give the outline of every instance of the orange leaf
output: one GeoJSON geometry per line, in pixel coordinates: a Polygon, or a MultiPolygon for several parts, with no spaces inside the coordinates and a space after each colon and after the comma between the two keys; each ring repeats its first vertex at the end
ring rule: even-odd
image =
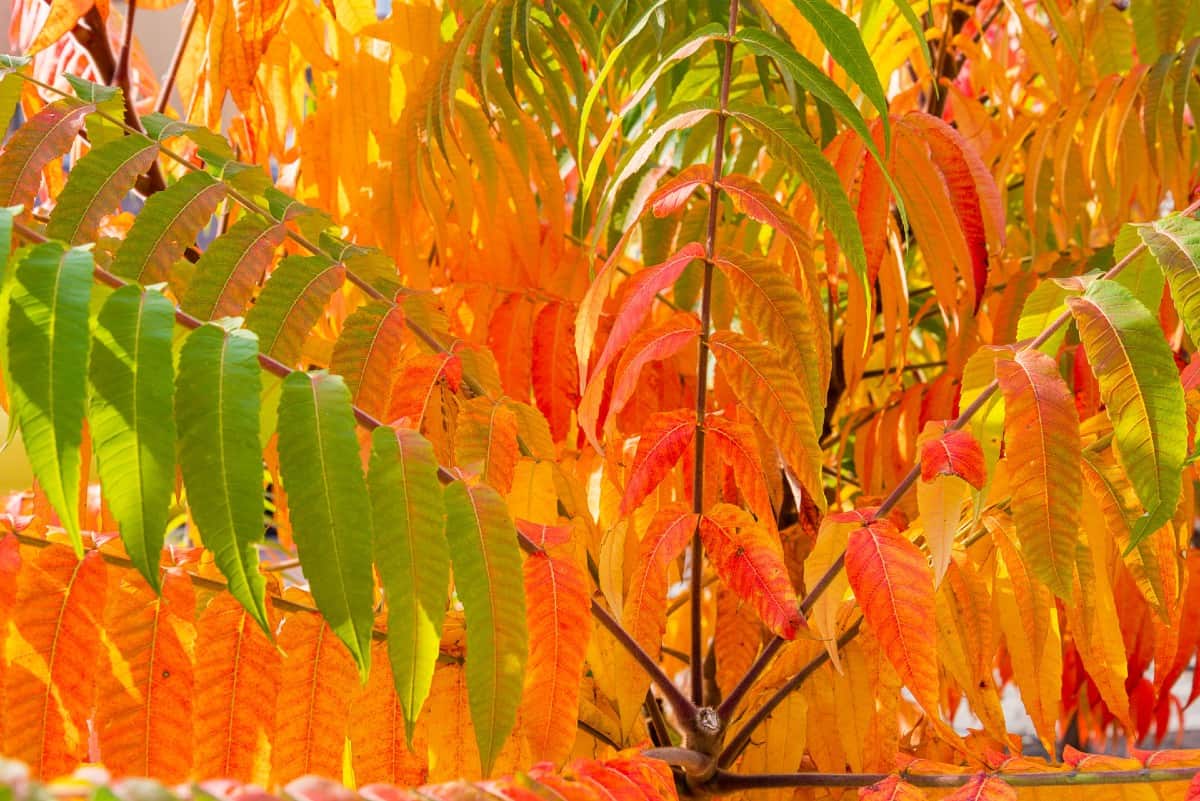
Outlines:
{"type": "Polygon", "coordinates": [[[699,335],[700,325],[695,315],[687,312],[681,312],[673,315],[662,323],[638,334],[630,342],[617,365],[609,410],[610,416],[619,413],[637,388],[638,378],[643,367],[650,361],[667,359],[677,353],[699,335]]]}
{"type": "MultiPolygon", "coordinates": [[[[637,559],[625,598],[621,622],[626,631],[650,654],[658,655],[666,629],[666,599],[669,567],[683,551],[697,527],[697,517],[681,502],[659,509],[641,540],[637,559]]],[[[618,673],[622,678],[616,694],[622,720],[631,721],[636,717],[634,712],[641,704],[650,680],[625,651],[618,651],[618,673]]]]}
{"type": "Polygon", "coordinates": [[[667,476],[693,439],[696,428],[695,414],[690,410],[683,409],[655,414],[650,418],[638,444],[620,508],[621,515],[626,515],[639,506],[642,502],[667,476]]]}
{"type": "Polygon", "coordinates": [[[991,776],[985,773],[978,773],[968,783],[945,797],[945,801],[1017,801],[1017,794],[1016,789],[997,776],[991,776]]]}
{"type": "Polygon", "coordinates": [[[375,782],[414,787],[426,782],[426,768],[423,758],[415,755],[424,753],[424,721],[419,722],[414,735],[414,753],[407,749],[403,711],[394,687],[386,641],[376,641],[372,643],[371,668],[367,685],[360,689],[351,706],[349,732],[355,779],[360,786],[375,782]]]}
{"type": "Polygon", "coordinates": [[[1005,437],[1008,450],[1015,457],[1009,459],[1013,518],[1025,557],[1036,575],[1061,598],[1070,599],[1075,567],[1075,550],[1079,527],[1079,510],[1082,494],[1082,470],[1079,457],[1080,446],[1079,421],[1072,393],[1060,376],[1055,359],[1037,350],[1024,350],[1012,360],[997,360],[995,370],[1005,401],[1005,437]]]}
{"type": "Polygon", "coordinates": [[[939,437],[931,437],[921,445],[921,477],[923,481],[930,481],[939,475],[948,475],[960,477],[977,489],[982,489],[986,481],[986,470],[981,446],[970,432],[963,430],[947,431],[939,437]]]}
{"type": "Polygon", "coordinates": [[[512,409],[487,397],[480,396],[467,401],[460,410],[455,435],[455,459],[459,467],[481,475],[484,481],[505,495],[511,490],[519,454],[517,419],[512,409]]]}
{"type": "Polygon", "coordinates": [[[754,220],[770,226],[787,237],[798,255],[804,254],[811,249],[810,237],[781,203],[768,193],[758,181],[743,175],[730,173],[722,177],[719,184],[721,188],[731,196],[741,211],[754,220]]]}
{"type": "Polygon", "coordinates": [[[875,520],[849,534],[845,560],[847,578],[863,612],[865,620],[904,683],[929,715],[938,720],[938,672],[936,656],[935,600],[931,570],[925,556],[887,520],[875,520]]]}
{"type": "Polygon", "coordinates": [[[103,609],[106,587],[106,571],[100,552],[90,551],[79,561],[71,548],[55,543],[21,566],[17,597],[6,642],[6,670],[3,717],[3,754],[28,763],[35,777],[54,778],[70,773],[87,755],[88,725],[101,638],[98,617],[103,609]]]}
{"type": "Polygon", "coordinates": [[[730,504],[718,504],[702,516],[699,526],[700,535],[707,555],[714,564],[722,581],[742,599],[753,604],[760,617],[771,631],[786,639],[792,639],[804,622],[782,555],[782,550],[777,537],[752,518],[748,512],[730,504]]]}
{"type": "Polygon", "coordinates": [[[1077,770],[1088,772],[1139,770],[1144,766],[1137,758],[1123,757],[1106,754],[1094,754],[1082,751],[1070,745],[1065,745],[1063,752],[1062,760],[1077,770]]]}
{"type": "Polygon", "coordinates": [[[199,617],[197,627],[193,737],[196,745],[193,769],[198,776],[219,776],[266,785],[270,775],[270,739],[274,731],[276,699],[279,687],[281,662],[279,652],[237,600],[226,592],[215,596],[199,617]]]}
{"type": "Polygon", "coordinates": [[[572,558],[544,552],[528,555],[523,566],[530,648],[523,693],[524,731],[535,758],[561,764],[571,753],[577,728],[580,683],[591,629],[590,599],[583,570],[572,558]]]}
{"type": "Polygon", "coordinates": [[[748,425],[711,413],[706,416],[706,441],[713,446],[711,452],[720,462],[730,467],[735,481],[748,506],[761,523],[772,529],[775,529],[775,515],[770,497],[754,431],[748,425]]]}
{"type": "Polygon", "coordinates": [[[319,614],[295,613],[286,618],[278,640],[279,647],[285,654],[281,670],[288,680],[281,683],[277,697],[274,734],[271,751],[272,783],[279,786],[303,775],[340,776],[350,704],[357,681],[357,668],[349,652],[319,614]]]}
{"type": "MultiPolygon", "coordinates": [[[[532,389],[531,366],[532,362],[529,346],[529,338],[534,329],[533,304],[523,294],[511,293],[499,306],[492,315],[488,328],[488,345],[496,358],[505,392],[513,397],[527,399],[532,389]]],[[[567,362],[575,362],[568,354],[567,362]]]]}
{"type": "Polygon", "coordinates": [[[1200,766],[1200,749],[1170,749],[1150,751],[1136,748],[1132,750],[1133,756],[1141,761],[1146,768],[1151,769],[1156,768],[1191,767],[1200,766]]]}
{"type": "Polygon", "coordinates": [[[117,776],[151,776],[166,783],[179,783],[188,779],[192,762],[193,651],[195,643],[195,599],[191,579],[178,571],[166,571],[159,598],[139,575],[131,571],[114,572],[105,609],[105,624],[111,651],[112,668],[101,672],[98,681],[96,725],[101,755],[106,768],[117,776]]]}
{"type": "Polygon", "coordinates": [[[917,787],[901,780],[899,776],[893,774],[874,784],[859,789],[858,794],[860,801],[922,801],[925,797],[924,793],[917,787]]]}
{"type": "Polygon", "coordinates": [[[360,307],[346,319],[343,329],[334,347],[330,370],[343,377],[356,405],[368,413],[381,419],[386,415],[392,402],[393,388],[400,361],[405,330],[404,316],[401,307],[373,301],[360,307]]]}
{"type": "Polygon", "coordinates": [[[579,379],[577,362],[571,356],[575,322],[567,306],[560,303],[549,303],[539,312],[532,328],[533,353],[532,364],[532,384],[537,405],[548,421],[553,437],[557,440],[566,436],[571,414],[579,399],[579,379]]]}

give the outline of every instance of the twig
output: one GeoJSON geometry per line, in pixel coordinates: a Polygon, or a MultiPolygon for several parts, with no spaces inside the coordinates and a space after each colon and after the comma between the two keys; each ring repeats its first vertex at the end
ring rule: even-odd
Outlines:
{"type": "Polygon", "coordinates": [[[167,71],[163,77],[155,104],[155,112],[163,113],[167,107],[176,82],[178,73],[196,22],[198,11],[194,1],[189,0],[184,19],[183,29],[167,71]]]}

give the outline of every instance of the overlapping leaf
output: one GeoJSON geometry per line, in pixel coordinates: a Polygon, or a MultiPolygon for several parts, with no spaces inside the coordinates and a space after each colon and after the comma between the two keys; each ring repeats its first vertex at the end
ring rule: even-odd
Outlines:
{"type": "Polygon", "coordinates": [[[681,457],[694,437],[696,429],[696,420],[694,412],[682,409],[672,412],[663,412],[655,415],[648,421],[640,439],[630,470],[621,504],[622,513],[627,514],[639,506],[642,502],[667,476],[681,457]]]}
{"type": "Polygon", "coordinates": [[[304,341],[321,314],[330,297],[341,285],[344,279],[345,268],[322,256],[303,257],[293,256],[283,259],[273,271],[246,317],[245,327],[258,335],[261,351],[287,365],[292,366],[298,362],[304,341]]]}
{"type": "Polygon", "coordinates": [[[270,222],[252,214],[243,217],[209,246],[196,263],[194,274],[183,295],[181,307],[201,320],[206,320],[241,315],[248,305],[255,289],[261,282],[275,250],[283,240],[286,230],[281,224],[270,222]]]}
{"type": "Polygon", "coordinates": [[[113,212],[136,181],[137,176],[147,171],[154,162],[158,149],[155,144],[141,137],[130,136],[119,138],[93,148],[74,166],[51,214],[46,229],[47,236],[73,244],[82,244],[95,240],[103,215],[113,212]]]}
{"type": "Polygon", "coordinates": [[[145,284],[159,282],[168,278],[172,266],[193,243],[201,230],[208,222],[225,192],[225,186],[203,172],[189,172],[166,190],[152,195],[146,202],[116,253],[110,269],[118,276],[145,284]]]}

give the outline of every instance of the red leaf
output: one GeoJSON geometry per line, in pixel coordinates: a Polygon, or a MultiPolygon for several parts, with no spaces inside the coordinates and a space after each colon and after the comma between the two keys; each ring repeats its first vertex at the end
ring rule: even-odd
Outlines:
{"type": "Polygon", "coordinates": [[[647,202],[654,216],[661,218],[671,215],[682,208],[697,186],[709,184],[712,177],[712,167],[707,164],[695,164],[685,169],[669,181],[656,189],[647,202]]]}
{"type": "Polygon", "coordinates": [[[858,794],[860,801],[921,801],[926,797],[920,789],[901,780],[899,776],[893,774],[874,784],[859,789],[858,794]]]}
{"type": "Polygon", "coordinates": [[[593,380],[602,373],[637,332],[651,308],[655,295],[673,284],[691,262],[704,257],[704,247],[698,243],[689,243],[661,264],[646,268],[629,279],[629,285],[625,290],[624,302],[618,312],[601,355],[589,374],[593,380]]]}
{"type": "Polygon", "coordinates": [[[964,430],[948,431],[940,437],[925,442],[921,449],[921,477],[923,481],[930,481],[938,475],[952,475],[961,478],[977,489],[982,489],[986,479],[986,470],[981,446],[969,432],[964,430]]]}
{"type": "Polygon", "coordinates": [[[804,623],[782,554],[778,538],[756,521],[744,509],[728,504],[717,504],[701,518],[699,530],[706,553],[715,566],[722,581],[742,599],[753,604],[763,622],[776,634],[786,639],[792,639],[804,623]]]}
{"type": "Polygon", "coordinates": [[[694,314],[681,312],[673,315],[662,323],[648,330],[642,332],[632,339],[622,356],[616,369],[616,378],[610,402],[609,414],[614,415],[621,411],[636,389],[640,373],[644,365],[651,361],[668,359],[699,335],[700,325],[694,314]]]}
{"type": "Polygon", "coordinates": [[[566,436],[571,414],[579,399],[578,365],[572,355],[575,319],[565,304],[549,303],[539,312],[533,327],[533,351],[532,378],[534,394],[538,407],[546,417],[553,437],[557,440],[566,436]]]}
{"type": "Polygon", "coordinates": [[[639,442],[620,508],[621,516],[627,515],[641,503],[662,481],[674,466],[693,439],[697,422],[691,409],[656,414],[651,417],[639,442]]]}
{"type": "Polygon", "coordinates": [[[747,425],[710,412],[705,419],[706,439],[713,447],[711,452],[720,462],[730,467],[737,485],[748,506],[758,519],[770,528],[774,528],[774,513],[755,435],[752,429],[747,425]]]}
{"type": "Polygon", "coordinates": [[[973,777],[969,783],[945,797],[945,801],[1016,801],[1017,797],[1016,789],[997,776],[992,776],[981,772],[973,777]]]}
{"type": "Polygon", "coordinates": [[[922,552],[887,520],[875,520],[849,534],[845,559],[846,576],[862,610],[866,622],[909,690],[931,717],[938,719],[939,682],[935,642],[935,599],[931,568],[922,552]]]}

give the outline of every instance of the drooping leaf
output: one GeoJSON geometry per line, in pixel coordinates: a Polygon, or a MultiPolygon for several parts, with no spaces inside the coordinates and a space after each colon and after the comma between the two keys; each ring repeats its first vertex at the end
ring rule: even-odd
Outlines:
{"type": "Polygon", "coordinates": [[[3,744],[4,755],[28,764],[36,777],[49,777],[69,775],[87,753],[88,725],[100,649],[100,626],[106,587],[106,570],[100,552],[88,551],[80,560],[70,549],[57,544],[48,546],[24,567],[6,639],[3,744]]]}
{"type": "Polygon", "coordinates": [[[179,571],[166,571],[158,597],[130,571],[112,571],[104,616],[113,669],[98,671],[96,731],[105,766],[116,775],[153,776],[164,782],[186,782],[191,770],[193,745],[193,667],[195,639],[195,599],[191,579],[179,571]]]}
{"type": "Polygon", "coordinates": [[[654,414],[647,423],[638,444],[621,502],[621,514],[625,515],[637,508],[642,502],[667,476],[681,457],[695,436],[696,424],[695,413],[688,409],[654,414]]]}
{"type": "Polygon", "coordinates": [[[560,764],[572,753],[578,718],[580,685],[591,629],[590,601],[585,572],[569,553],[544,552],[528,555],[523,566],[523,574],[530,645],[523,697],[524,712],[523,731],[536,760],[546,760],[560,764]]]}
{"type": "Polygon", "coordinates": [[[740,401],[755,417],[775,443],[788,467],[792,469],[819,508],[824,508],[825,500],[820,477],[822,457],[817,437],[817,422],[799,378],[786,368],[774,351],[732,331],[721,331],[713,335],[710,341],[712,350],[723,373],[740,401]]]}
{"type": "Polygon", "coordinates": [[[113,211],[135,183],[137,176],[147,171],[154,162],[158,150],[155,144],[141,137],[127,136],[94,147],[71,169],[67,182],[57,200],[46,227],[46,236],[73,244],[80,244],[95,241],[103,215],[113,211]]]}
{"type": "Polygon", "coordinates": [[[893,774],[874,784],[859,789],[858,794],[859,801],[923,801],[926,796],[919,788],[904,781],[897,775],[893,774]]]}
{"type": "Polygon", "coordinates": [[[89,251],[65,248],[58,243],[51,242],[34,246],[17,266],[11,290],[7,332],[7,358],[12,413],[20,426],[28,459],[41,487],[70,536],[78,555],[83,555],[77,510],[81,477],[81,458],[89,337],[89,304],[91,296],[93,261],[89,251]]]}
{"type": "MultiPolygon", "coordinates": [[[[621,620],[622,626],[647,653],[657,656],[661,647],[667,623],[666,613],[668,573],[671,564],[678,558],[697,529],[698,517],[682,502],[663,507],[656,512],[638,546],[638,555],[625,597],[621,620]]],[[[616,698],[620,716],[627,729],[640,717],[640,710],[650,679],[627,652],[621,650],[617,656],[619,675],[624,677],[619,686],[616,698]]]]}
{"type": "MultiPolygon", "coordinates": [[[[643,367],[651,361],[667,359],[677,353],[699,335],[699,322],[693,313],[676,313],[659,325],[637,334],[628,344],[615,369],[615,378],[609,405],[609,415],[618,414],[637,390],[639,376],[643,367]]],[[[599,391],[598,383],[589,386],[589,392],[594,387],[599,391]]],[[[581,405],[581,419],[583,414],[581,405]]]]}
{"type": "Polygon", "coordinates": [[[1141,238],[1163,271],[1178,309],[1188,332],[1195,342],[1200,336],[1200,221],[1188,216],[1172,216],[1138,228],[1141,238]]]}
{"type": "Polygon", "coordinates": [[[1175,363],[1157,320],[1121,285],[1102,280],[1094,282],[1082,297],[1068,298],[1090,364],[1098,380],[1108,415],[1113,420],[1116,451],[1147,513],[1135,525],[1130,544],[1135,544],[1172,517],[1180,493],[1182,464],[1186,453],[1186,413],[1182,388],[1175,363]]]}
{"type": "MultiPolygon", "coordinates": [[[[270,776],[270,734],[274,729],[276,702],[281,682],[281,654],[248,611],[231,594],[217,593],[197,619],[197,643],[194,682],[194,758],[192,768],[196,775],[220,776],[266,786],[270,776]]],[[[265,628],[273,632],[273,624],[265,628]]]]}
{"type": "Polygon", "coordinates": [[[374,557],[388,605],[388,652],[396,692],[404,714],[407,740],[411,747],[416,720],[430,688],[437,656],[449,582],[449,556],[445,532],[446,514],[432,446],[417,432],[383,426],[373,431],[371,460],[368,476],[374,531],[374,557]]]}
{"type": "Polygon", "coordinates": [[[167,525],[175,475],[176,433],[173,411],[174,370],[172,352],[174,306],[163,294],[128,285],[111,294],[98,315],[90,365],[91,394],[88,418],[106,503],[116,519],[129,557],[155,591],[159,586],[159,560],[167,525]]]}
{"type": "Polygon", "coordinates": [[[1003,780],[1001,776],[990,775],[986,773],[979,773],[972,778],[970,782],[951,793],[945,797],[947,801],[1015,801],[1018,797],[1016,789],[1003,780]]]}
{"type": "Polygon", "coordinates": [[[262,459],[259,442],[260,371],[257,360],[257,346],[253,333],[229,331],[210,323],[191,332],[180,353],[175,396],[175,412],[179,438],[179,462],[192,514],[204,543],[229,584],[229,591],[253,616],[265,633],[270,631],[265,606],[265,583],[258,569],[258,557],[255,546],[263,537],[262,459]]]}
{"type": "Polygon", "coordinates": [[[845,559],[846,575],[868,625],[906,686],[929,715],[938,718],[938,672],[935,642],[935,601],[931,570],[925,556],[888,520],[874,520],[849,534],[845,559]]]}
{"type": "Polygon", "coordinates": [[[825,224],[831,229],[854,272],[866,291],[867,264],[863,242],[852,207],[837,174],[818,147],[800,125],[796,117],[789,117],[775,108],[759,105],[748,105],[734,101],[728,109],[734,118],[747,125],[764,144],[772,156],[799,173],[814,193],[825,224]]]}
{"type": "Polygon", "coordinates": [[[888,108],[886,97],[870,55],[856,24],[839,9],[819,0],[792,0],[793,5],[809,22],[834,60],[858,86],[878,112],[887,131],[888,108]]]}
{"type": "Polygon", "coordinates": [[[814,419],[822,419],[829,378],[829,366],[819,356],[824,350],[816,324],[810,313],[811,307],[776,265],[754,255],[723,250],[715,262],[729,280],[737,299],[740,311],[776,348],[786,367],[801,378],[806,394],[807,404],[814,419]]]}
{"type": "Polygon", "coordinates": [[[1054,360],[1040,351],[1024,350],[1011,360],[997,360],[996,371],[1006,408],[1005,437],[1008,452],[1017,458],[1009,460],[1013,518],[1023,551],[1034,573],[1060,597],[1069,598],[1074,577],[1075,553],[1079,527],[1078,512],[1082,496],[1082,473],[1079,460],[1079,421],[1072,394],[1060,376],[1054,360]]]}
{"type": "MultiPolygon", "coordinates": [[[[757,55],[771,57],[793,80],[834,109],[861,137],[878,161],[882,162],[882,157],[875,146],[873,138],[859,110],[841,88],[818,67],[777,36],[765,30],[757,28],[746,28],[738,32],[738,41],[757,55]]],[[[888,125],[886,111],[881,109],[882,118],[888,125]]],[[[882,99],[883,95],[881,90],[876,97],[882,99]]],[[[870,75],[876,74],[872,67],[870,75]]]]}
{"type": "Polygon", "coordinates": [[[355,405],[381,420],[387,415],[402,348],[405,327],[404,316],[400,307],[380,302],[372,302],[359,307],[347,320],[335,345],[330,370],[343,377],[355,405]]]}
{"type": "Polygon", "coordinates": [[[271,741],[271,759],[272,785],[279,786],[305,775],[337,776],[342,767],[350,703],[355,689],[355,662],[320,615],[300,613],[287,616],[278,639],[278,645],[284,656],[280,671],[288,678],[280,684],[275,710],[275,727],[271,741]]]}
{"type": "Polygon", "coordinates": [[[566,436],[571,414],[579,399],[578,366],[571,352],[574,336],[574,320],[568,307],[561,303],[550,303],[543,307],[533,322],[531,379],[536,403],[548,421],[553,438],[558,441],[566,436]]]}
{"type": "Polygon", "coordinates": [[[203,172],[190,172],[166,189],[149,197],[114,257],[110,270],[120,277],[146,284],[164,281],[170,274],[171,267],[193,243],[201,230],[208,222],[225,192],[225,186],[203,172]]]}
{"type": "Polygon", "coordinates": [[[673,285],[689,264],[704,255],[704,247],[697,243],[691,243],[686,245],[662,264],[645,268],[629,280],[636,283],[627,290],[623,304],[617,314],[605,345],[590,372],[590,381],[597,380],[636,334],[650,310],[656,294],[673,285]]]}
{"type": "Polygon", "coordinates": [[[329,625],[353,655],[363,682],[368,675],[370,638],[373,626],[372,519],[348,388],[339,376],[294,372],[284,379],[278,414],[278,446],[283,484],[287,493],[290,520],[296,545],[313,597],[329,625]]]}
{"type": "Polygon", "coordinates": [[[705,418],[706,444],[711,446],[714,457],[730,468],[735,482],[749,508],[761,524],[773,529],[775,522],[775,515],[759,453],[757,440],[750,426],[710,412],[705,418]]]}
{"type": "Polygon", "coordinates": [[[400,702],[393,684],[392,670],[388,660],[389,644],[377,640],[372,643],[371,673],[367,685],[361,688],[352,704],[348,729],[354,775],[360,787],[379,783],[403,786],[417,786],[427,781],[423,743],[418,742],[409,747],[400,702]]]}
{"type": "Polygon", "coordinates": [[[466,672],[471,714],[484,775],[488,775],[514,724],[527,656],[527,631],[525,621],[525,603],[516,533],[502,498],[488,486],[469,487],[459,481],[446,486],[447,534],[457,590],[466,615],[467,662],[466,672]]]}
{"type": "Polygon", "coordinates": [[[47,105],[16,131],[6,143],[0,157],[0,206],[23,205],[30,208],[40,186],[42,170],[52,160],[63,156],[82,127],[85,117],[96,109],[94,104],[80,102],[73,99],[64,99],[47,105]]]}
{"type": "Polygon", "coordinates": [[[291,256],[283,259],[273,271],[246,317],[245,327],[259,336],[261,352],[272,357],[289,366],[295,366],[299,359],[304,342],[332,295],[343,284],[345,268],[322,256],[303,257],[291,256]]]}
{"type": "Polygon", "coordinates": [[[804,624],[794,589],[791,585],[777,537],[740,507],[722,503],[707,510],[699,521],[699,529],[705,552],[725,584],[743,600],[752,604],[767,627],[774,633],[786,639],[793,639],[804,624]]]}
{"type": "Polygon", "coordinates": [[[256,286],[260,283],[275,250],[283,240],[286,231],[282,224],[267,221],[256,215],[248,214],[237,221],[229,230],[212,242],[196,263],[194,272],[183,295],[181,306],[184,310],[202,320],[216,319],[244,314],[256,286]]]}
{"type": "Polygon", "coordinates": [[[455,460],[459,467],[471,472],[480,474],[484,481],[504,495],[511,490],[519,456],[516,414],[506,405],[481,396],[468,400],[459,411],[455,434],[455,460]]]}

